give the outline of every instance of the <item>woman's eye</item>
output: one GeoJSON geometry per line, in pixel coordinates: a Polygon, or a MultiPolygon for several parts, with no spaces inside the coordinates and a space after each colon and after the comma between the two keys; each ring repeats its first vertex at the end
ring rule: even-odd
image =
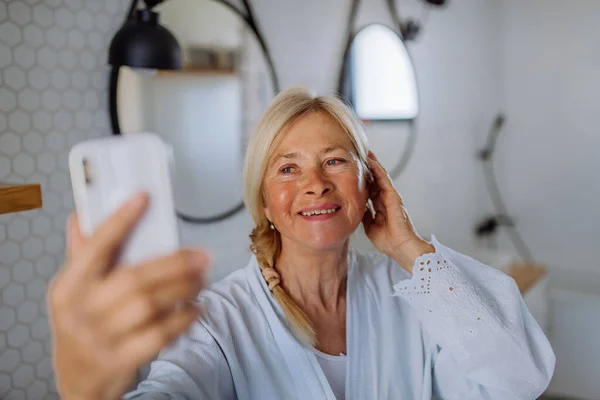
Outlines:
{"type": "Polygon", "coordinates": [[[284,174],[289,174],[293,172],[294,170],[294,168],[290,166],[287,166],[280,169],[280,172],[284,174]]]}
{"type": "Polygon", "coordinates": [[[331,159],[327,161],[327,165],[333,166],[336,165],[343,163],[346,160],[340,159],[331,159]]]}

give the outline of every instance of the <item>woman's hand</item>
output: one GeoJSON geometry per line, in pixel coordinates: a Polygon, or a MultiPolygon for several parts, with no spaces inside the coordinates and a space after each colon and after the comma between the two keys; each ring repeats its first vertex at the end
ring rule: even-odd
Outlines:
{"type": "Polygon", "coordinates": [[[411,274],[415,260],[420,255],[435,251],[434,247],[418,235],[409,217],[401,196],[393,186],[393,182],[383,167],[372,152],[369,152],[369,161],[374,180],[370,188],[370,195],[376,215],[374,220],[370,212],[366,211],[363,221],[365,232],[371,241],[379,251],[395,259],[398,263],[411,274]]]}
{"type": "Polygon", "coordinates": [[[76,216],[70,217],[67,229],[67,247],[66,262],[51,283],[48,292],[49,316],[53,339],[53,352],[57,389],[62,400],[98,399],[117,400],[129,389],[139,367],[150,361],[161,349],[186,330],[200,315],[198,308],[186,300],[194,299],[203,286],[209,258],[204,252],[181,251],[137,266],[114,266],[114,259],[120,247],[146,209],[147,197],[139,194],[122,207],[90,237],[82,237],[76,216]]]}

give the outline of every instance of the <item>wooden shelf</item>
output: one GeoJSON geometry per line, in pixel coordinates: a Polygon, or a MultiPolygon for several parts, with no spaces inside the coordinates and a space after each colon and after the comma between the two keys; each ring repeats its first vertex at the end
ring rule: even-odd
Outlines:
{"type": "Polygon", "coordinates": [[[159,70],[157,73],[158,76],[188,75],[235,75],[236,73],[235,69],[231,68],[220,68],[198,67],[189,66],[179,70],[159,70]]]}
{"type": "Polygon", "coordinates": [[[532,264],[513,264],[506,273],[514,279],[521,293],[524,294],[547,274],[546,268],[540,265],[532,264]]]}
{"type": "Polygon", "coordinates": [[[0,183],[0,214],[10,213],[38,209],[42,207],[42,201],[41,186],[38,184],[20,184],[0,183]]]}

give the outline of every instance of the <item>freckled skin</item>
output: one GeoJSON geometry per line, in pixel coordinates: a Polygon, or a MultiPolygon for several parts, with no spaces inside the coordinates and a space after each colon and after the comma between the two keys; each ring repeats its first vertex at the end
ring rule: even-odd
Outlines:
{"type": "Polygon", "coordinates": [[[298,120],[284,133],[284,137],[272,154],[263,182],[263,186],[266,203],[265,212],[281,234],[284,248],[300,250],[325,251],[344,246],[349,237],[359,225],[364,215],[368,192],[364,177],[365,173],[350,139],[335,120],[323,113],[309,113],[298,120]],[[301,210],[314,208],[327,203],[333,203],[342,208],[328,219],[319,221],[310,219],[298,214],[301,210]]]}

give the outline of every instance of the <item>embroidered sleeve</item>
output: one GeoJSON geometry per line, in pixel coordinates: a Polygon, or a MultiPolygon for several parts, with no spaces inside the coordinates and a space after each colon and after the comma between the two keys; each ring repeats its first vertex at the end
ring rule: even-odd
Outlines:
{"type": "Polygon", "coordinates": [[[554,354],[544,334],[527,309],[514,280],[500,271],[482,264],[473,259],[442,246],[434,237],[435,252],[418,257],[414,265],[412,278],[394,285],[394,294],[408,301],[416,311],[424,329],[440,349],[434,363],[434,379],[438,395],[445,399],[477,399],[481,398],[500,399],[534,399],[544,391],[548,384],[554,368],[554,354]]]}

